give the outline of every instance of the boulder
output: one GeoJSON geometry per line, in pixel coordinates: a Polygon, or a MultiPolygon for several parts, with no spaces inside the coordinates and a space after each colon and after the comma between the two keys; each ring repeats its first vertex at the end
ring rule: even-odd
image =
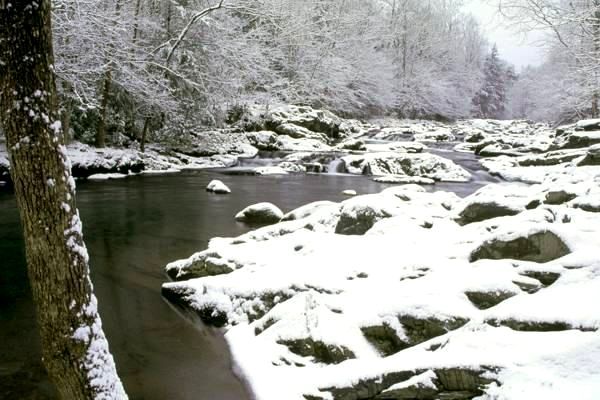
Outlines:
{"type": "Polygon", "coordinates": [[[510,298],[516,295],[518,293],[500,290],[495,291],[469,291],[465,292],[465,294],[471,303],[476,307],[481,310],[487,309],[493,307],[510,298]]]}
{"type": "Polygon", "coordinates": [[[576,127],[585,131],[600,131],[600,119],[588,119],[586,120],[581,120],[576,123],[576,127]]]}
{"type": "Polygon", "coordinates": [[[395,202],[402,201],[391,196],[382,202],[374,195],[364,195],[346,201],[342,203],[341,213],[335,229],[335,234],[352,235],[363,235],[370,229],[380,220],[393,216],[395,211],[395,202]]]}
{"type": "Polygon", "coordinates": [[[458,317],[454,317],[447,319],[439,319],[434,317],[426,318],[422,318],[409,315],[402,315],[397,317],[405,334],[405,338],[400,338],[395,330],[386,323],[379,325],[366,326],[361,329],[368,341],[384,356],[388,356],[431,339],[435,337],[443,335],[451,331],[459,328],[466,324],[469,320],[458,317]]]}
{"type": "Polygon", "coordinates": [[[518,214],[522,210],[517,208],[513,205],[503,204],[493,201],[478,201],[476,200],[469,203],[459,212],[459,216],[455,221],[461,225],[465,225],[471,223],[483,221],[489,219],[505,216],[510,216],[518,214]]]}
{"type": "Polygon", "coordinates": [[[234,216],[237,221],[252,224],[271,224],[279,222],[283,217],[283,212],[276,206],[271,203],[265,202],[261,203],[258,203],[247,207],[234,216]]]}
{"type": "Polygon", "coordinates": [[[511,238],[497,238],[486,241],[470,254],[470,261],[473,262],[482,259],[511,259],[544,263],[560,258],[571,253],[569,248],[558,235],[549,230],[541,230],[521,235],[517,235],[511,238]]]}
{"type": "Polygon", "coordinates": [[[554,190],[546,193],[545,199],[545,203],[551,205],[558,205],[563,204],[572,200],[576,198],[577,194],[565,191],[566,190],[554,190]]]}
{"type": "Polygon", "coordinates": [[[576,164],[579,166],[596,166],[600,165],[600,145],[594,145],[588,148],[586,153],[584,157],[576,164]]]}
{"type": "Polygon", "coordinates": [[[252,145],[260,150],[267,151],[276,151],[280,150],[280,146],[277,142],[277,134],[271,131],[258,131],[256,132],[247,132],[246,137],[250,143],[252,145]]]}
{"type": "Polygon", "coordinates": [[[308,337],[308,338],[289,340],[281,340],[276,343],[284,345],[293,353],[303,357],[312,357],[316,362],[328,364],[338,364],[346,360],[356,358],[353,352],[349,349],[343,346],[338,346],[324,343],[324,342],[308,337]]]}
{"type": "Polygon", "coordinates": [[[291,123],[285,123],[280,125],[275,128],[275,132],[281,135],[286,135],[291,137],[295,139],[313,139],[318,140],[326,144],[328,140],[326,134],[313,132],[301,126],[296,125],[291,123]]]}
{"type": "Polygon", "coordinates": [[[319,201],[310,203],[291,211],[283,216],[282,221],[288,221],[302,219],[310,216],[314,214],[323,210],[335,210],[339,209],[339,204],[329,201],[319,201]]]}
{"type": "Polygon", "coordinates": [[[348,189],[350,190],[346,190],[342,191],[342,194],[346,196],[356,196],[357,194],[358,193],[354,190],[348,189]]]}
{"type": "Polygon", "coordinates": [[[353,155],[341,157],[347,171],[352,174],[374,175],[375,176],[394,175],[415,176],[427,178],[439,181],[466,182],[470,180],[471,176],[467,171],[450,160],[444,158],[439,156],[427,153],[419,154],[414,154],[391,152],[384,152],[380,153],[370,153],[362,155],[353,155]]]}
{"type": "Polygon", "coordinates": [[[337,139],[347,134],[342,131],[342,120],[334,114],[328,111],[316,109],[306,106],[301,106],[287,105],[274,108],[269,112],[265,118],[266,126],[274,129],[283,124],[291,124],[305,128],[313,132],[325,134],[328,138],[337,139]]]}
{"type": "Polygon", "coordinates": [[[230,188],[225,185],[222,181],[218,180],[213,180],[206,186],[206,191],[218,194],[227,194],[231,193],[231,192],[230,188]]]}
{"type": "Polygon", "coordinates": [[[347,139],[336,146],[337,148],[345,150],[361,151],[365,151],[367,148],[364,141],[359,139],[347,139]]]}

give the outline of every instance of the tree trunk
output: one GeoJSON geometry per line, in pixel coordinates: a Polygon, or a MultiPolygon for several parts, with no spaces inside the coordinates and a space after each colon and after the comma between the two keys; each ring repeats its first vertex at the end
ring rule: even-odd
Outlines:
{"type": "Polygon", "coordinates": [[[103,86],[99,120],[98,123],[96,135],[95,142],[96,147],[105,147],[106,143],[106,117],[110,93],[110,89],[112,82],[112,75],[111,68],[112,67],[108,66],[105,75],[103,86]]]}
{"type": "Polygon", "coordinates": [[[147,133],[149,126],[150,121],[150,117],[146,117],[145,119],[141,137],[140,148],[140,150],[143,154],[145,151],[145,146],[147,137],[147,133]]]}
{"type": "Polygon", "coordinates": [[[62,132],[57,105],[51,30],[51,5],[49,0],[40,0],[36,2],[0,0],[0,117],[5,133],[10,154],[11,174],[24,233],[29,277],[41,335],[43,362],[62,399],[125,399],[126,395],[119,378],[103,332],[89,275],[88,257],[81,231],[81,224],[75,202],[75,186],[65,148],[60,138],[62,132]]]}

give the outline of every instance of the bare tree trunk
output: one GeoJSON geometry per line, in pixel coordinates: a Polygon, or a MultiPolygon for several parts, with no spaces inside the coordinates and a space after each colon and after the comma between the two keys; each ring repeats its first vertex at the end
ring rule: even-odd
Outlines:
{"type": "Polygon", "coordinates": [[[145,151],[145,147],[150,120],[149,116],[145,118],[144,124],[141,137],[140,148],[140,150],[143,154],[145,151]]]}
{"type": "Polygon", "coordinates": [[[40,0],[36,2],[0,0],[0,117],[5,133],[10,154],[11,174],[24,232],[28,270],[41,336],[43,361],[48,373],[63,399],[125,399],[126,395],[119,378],[103,332],[89,275],[88,257],[81,230],[81,224],[75,202],[75,186],[65,148],[60,137],[62,133],[57,104],[52,45],[50,0],[40,0]]]}
{"type": "Polygon", "coordinates": [[[106,143],[106,119],[108,104],[110,93],[110,88],[112,84],[112,75],[111,68],[112,67],[108,66],[106,71],[104,80],[103,84],[101,105],[100,110],[100,115],[97,128],[95,142],[96,147],[105,147],[106,143]]]}

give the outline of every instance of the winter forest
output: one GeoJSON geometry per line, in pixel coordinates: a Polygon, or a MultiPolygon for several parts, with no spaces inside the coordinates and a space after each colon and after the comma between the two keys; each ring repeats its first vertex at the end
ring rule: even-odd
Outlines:
{"type": "Polygon", "coordinates": [[[0,0],[0,399],[13,400],[565,400],[600,399],[600,25],[599,0],[0,0]]]}

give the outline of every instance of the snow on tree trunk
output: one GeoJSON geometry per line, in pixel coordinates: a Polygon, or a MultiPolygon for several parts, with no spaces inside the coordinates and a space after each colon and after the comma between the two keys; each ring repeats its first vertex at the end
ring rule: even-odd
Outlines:
{"type": "Polygon", "coordinates": [[[82,236],[81,224],[75,202],[75,186],[65,148],[62,142],[62,131],[57,104],[51,26],[51,4],[49,0],[39,0],[35,2],[0,0],[0,109],[0,120],[5,131],[10,157],[12,179],[24,232],[28,270],[41,335],[43,363],[63,399],[127,399],[103,331],[89,275],[88,255],[82,236]]]}

